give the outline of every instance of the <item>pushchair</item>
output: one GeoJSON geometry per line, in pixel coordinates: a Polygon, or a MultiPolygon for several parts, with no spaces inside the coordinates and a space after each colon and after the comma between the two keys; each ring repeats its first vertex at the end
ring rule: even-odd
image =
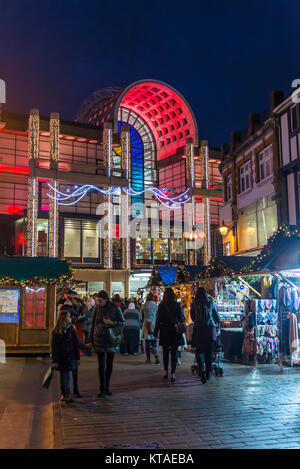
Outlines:
{"type": "MultiPolygon", "coordinates": [[[[217,339],[214,343],[214,346],[212,358],[212,365],[211,372],[212,372],[218,377],[222,377],[223,375],[223,368],[220,366],[224,357],[223,349],[223,345],[221,341],[220,337],[218,334],[217,339]]],[[[199,369],[198,364],[196,360],[196,356],[195,355],[193,364],[191,367],[191,371],[193,375],[199,375],[199,369]]]]}

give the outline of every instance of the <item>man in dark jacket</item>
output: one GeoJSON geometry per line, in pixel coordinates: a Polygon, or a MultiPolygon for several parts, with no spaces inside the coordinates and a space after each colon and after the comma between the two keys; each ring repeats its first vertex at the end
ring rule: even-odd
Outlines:
{"type": "Polygon", "coordinates": [[[91,326],[89,345],[94,347],[98,357],[98,366],[100,386],[100,392],[97,396],[102,398],[112,394],[109,389],[109,385],[112,372],[114,355],[118,350],[120,346],[113,346],[110,340],[110,336],[108,333],[108,328],[123,326],[124,321],[124,317],[120,308],[111,302],[108,295],[105,291],[100,291],[97,297],[97,303],[91,326]]]}
{"type": "Polygon", "coordinates": [[[193,302],[191,306],[191,318],[194,323],[192,339],[192,345],[197,349],[195,353],[201,379],[203,385],[210,378],[210,374],[212,362],[213,345],[216,340],[216,327],[219,323],[220,319],[213,300],[207,293],[205,289],[200,286],[197,291],[193,302]]]}

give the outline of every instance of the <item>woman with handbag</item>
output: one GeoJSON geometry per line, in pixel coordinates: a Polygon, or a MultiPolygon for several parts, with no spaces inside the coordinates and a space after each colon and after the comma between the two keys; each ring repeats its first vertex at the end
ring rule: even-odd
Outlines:
{"type": "Polygon", "coordinates": [[[192,339],[192,346],[194,346],[196,350],[195,354],[199,371],[199,375],[203,384],[210,378],[211,367],[212,363],[213,346],[216,339],[216,328],[220,322],[220,319],[212,297],[209,296],[204,287],[199,287],[197,291],[191,307],[191,318],[194,323],[192,339]]]}
{"type": "Polygon", "coordinates": [[[159,345],[163,347],[163,356],[164,370],[163,379],[168,380],[168,373],[169,355],[171,355],[171,383],[175,383],[175,375],[177,360],[177,350],[179,345],[183,345],[184,343],[182,335],[184,332],[184,327],[180,304],[176,301],[176,297],[171,287],[167,287],[165,291],[162,302],[159,304],[154,332],[156,338],[159,332],[159,345]]]}
{"type": "Polygon", "coordinates": [[[57,369],[60,373],[61,395],[61,400],[66,402],[68,404],[73,402],[71,395],[71,371],[77,368],[80,362],[79,345],[75,330],[71,322],[71,316],[70,311],[66,309],[65,310],[63,305],[52,333],[52,354],[53,368],[57,369]]]}
{"type": "Polygon", "coordinates": [[[146,363],[151,363],[151,348],[155,358],[155,364],[159,364],[159,358],[158,351],[157,342],[153,334],[156,321],[157,310],[157,306],[154,300],[154,297],[152,293],[148,293],[145,304],[141,307],[142,323],[142,337],[145,341],[146,357],[146,363]]]}
{"type": "Polygon", "coordinates": [[[121,309],[110,301],[107,293],[103,290],[98,293],[96,300],[97,303],[92,321],[90,333],[89,346],[93,346],[98,356],[98,367],[100,386],[100,392],[97,397],[105,398],[108,395],[112,395],[109,389],[109,385],[113,367],[114,354],[118,351],[122,338],[122,327],[124,323],[124,317],[121,309]]]}

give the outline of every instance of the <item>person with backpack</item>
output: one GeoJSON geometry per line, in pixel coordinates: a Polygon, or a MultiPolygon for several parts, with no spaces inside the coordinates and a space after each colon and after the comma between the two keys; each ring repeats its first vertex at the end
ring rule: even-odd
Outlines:
{"type": "Polygon", "coordinates": [[[183,319],[180,304],[176,301],[176,297],[172,289],[169,287],[165,290],[162,302],[159,304],[154,332],[153,334],[155,338],[159,335],[159,345],[163,347],[163,360],[164,368],[163,381],[168,379],[169,354],[171,357],[171,383],[175,383],[175,374],[177,362],[177,350],[179,345],[183,345],[184,343],[182,335],[179,331],[180,327],[183,323],[183,319]]]}
{"type": "Polygon", "coordinates": [[[199,287],[197,291],[191,307],[191,318],[194,323],[192,338],[192,346],[195,347],[195,354],[199,371],[199,375],[203,384],[210,378],[211,367],[212,363],[213,346],[216,339],[216,328],[219,324],[220,320],[213,298],[209,296],[204,287],[199,287]]]}

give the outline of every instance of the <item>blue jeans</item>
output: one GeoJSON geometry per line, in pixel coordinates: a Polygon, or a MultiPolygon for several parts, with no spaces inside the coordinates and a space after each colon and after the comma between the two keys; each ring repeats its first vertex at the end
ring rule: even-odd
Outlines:
{"type": "Polygon", "coordinates": [[[60,369],[60,378],[61,392],[64,397],[69,398],[71,395],[71,371],[61,371],[60,369]]]}

